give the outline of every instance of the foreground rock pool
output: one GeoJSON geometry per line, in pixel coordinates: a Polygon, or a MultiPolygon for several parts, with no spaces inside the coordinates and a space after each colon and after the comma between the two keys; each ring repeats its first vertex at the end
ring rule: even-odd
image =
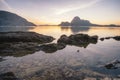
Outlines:
{"type": "MultiPolygon", "coordinates": [[[[52,36],[57,39],[55,39],[51,44],[53,43],[57,43],[58,38],[62,35],[64,34],[68,36],[72,34],[81,33],[87,34],[92,36],[94,35],[98,35],[98,41],[95,43],[90,43],[86,45],[82,46],[71,45],[67,45],[62,49],[49,53],[47,53],[41,50],[36,50],[31,53],[27,52],[21,53],[23,52],[19,52],[23,55],[18,55],[14,54],[10,55],[11,54],[6,55],[0,54],[0,80],[48,80],[120,80],[120,63],[119,65],[120,57],[120,41],[112,38],[108,39],[100,40],[100,38],[119,36],[120,36],[120,28],[115,27],[117,28],[110,27],[112,28],[100,27],[85,27],[77,28],[54,26],[42,26],[38,27],[32,28],[26,30],[26,27],[25,29],[21,27],[20,29],[15,27],[15,30],[13,27],[12,29],[4,28],[0,29],[2,33],[3,32],[16,30],[14,31],[30,31],[35,32],[41,34],[52,36]],[[110,66],[113,65],[116,64],[115,67],[110,66]]],[[[34,45],[31,43],[29,43],[29,45],[34,45]]]]}

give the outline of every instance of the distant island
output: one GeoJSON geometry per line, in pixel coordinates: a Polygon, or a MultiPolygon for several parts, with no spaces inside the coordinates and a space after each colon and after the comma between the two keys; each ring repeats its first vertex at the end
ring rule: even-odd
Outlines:
{"type": "Polygon", "coordinates": [[[26,19],[20,16],[19,16],[16,14],[6,11],[0,11],[0,26],[35,26],[35,24],[26,20],[26,19]]]}
{"type": "Polygon", "coordinates": [[[67,22],[62,22],[58,25],[61,26],[102,26],[115,27],[120,27],[120,25],[111,24],[109,25],[104,25],[94,24],[92,23],[88,20],[81,19],[77,16],[73,18],[71,22],[65,21],[67,22]]]}
{"type": "MultiPolygon", "coordinates": [[[[13,13],[6,11],[0,10],[0,26],[35,26],[37,25],[31,22],[27,21],[28,20],[24,18],[14,13],[13,13]]],[[[94,26],[109,27],[120,27],[120,25],[111,24],[109,25],[104,25],[94,24],[92,23],[88,20],[81,19],[81,18],[77,16],[73,18],[71,22],[65,21],[66,22],[62,22],[58,25],[52,25],[46,24],[48,25],[38,25],[41,26],[94,26]]]]}

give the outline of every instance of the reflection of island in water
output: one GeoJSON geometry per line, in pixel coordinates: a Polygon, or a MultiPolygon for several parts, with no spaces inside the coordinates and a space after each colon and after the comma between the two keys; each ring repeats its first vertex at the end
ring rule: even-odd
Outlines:
{"type": "Polygon", "coordinates": [[[74,33],[83,32],[84,31],[86,32],[91,28],[89,27],[84,26],[86,27],[79,26],[75,26],[69,27],[70,26],[66,27],[68,26],[64,27],[66,26],[61,26],[61,30],[64,31],[68,31],[69,29],[74,33]]]}

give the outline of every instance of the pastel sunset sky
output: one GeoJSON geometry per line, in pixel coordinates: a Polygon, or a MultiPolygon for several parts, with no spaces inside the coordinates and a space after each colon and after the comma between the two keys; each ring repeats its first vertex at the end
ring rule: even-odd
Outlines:
{"type": "Polygon", "coordinates": [[[120,25],[120,0],[0,0],[0,10],[4,10],[12,12],[17,14],[27,19],[28,20],[37,24],[58,24],[62,21],[71,21],[73,17],[78,16],[82,19],[86,19],[92,22],[92,23],[99,24],[116,24],[120,25]]]}

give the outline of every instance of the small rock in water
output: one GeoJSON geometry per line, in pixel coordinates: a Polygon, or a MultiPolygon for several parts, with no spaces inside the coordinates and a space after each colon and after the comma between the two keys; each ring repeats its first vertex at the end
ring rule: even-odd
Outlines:
{"type": "Polygon", "coordinates": [[[120,65],[120,61],[118,60],[116,60],[112,62],[105,65],[106,68],[109,69],[116,69],[120,68],[118,65],[120,65]]]}
{"type": "Polygon", "coordinates": [[[80,52],[78,49],[77,52],[80,52]]]}
{"type": "Polygon", "coordinates": [[[104,41],[104,38],[100,38],[101,41],[104,41]]]}

